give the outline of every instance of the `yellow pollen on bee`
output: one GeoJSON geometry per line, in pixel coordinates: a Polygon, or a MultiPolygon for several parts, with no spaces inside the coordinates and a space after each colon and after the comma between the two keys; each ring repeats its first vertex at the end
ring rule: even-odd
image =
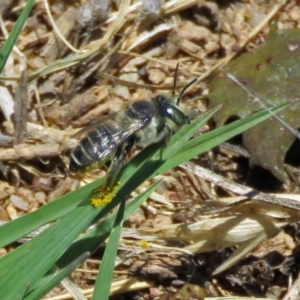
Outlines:
{"type": "Polygon", "coordinates": [[[119,181],[112,187],[107,187],[103,192],[101,189],[97,189],[93,191],[90,199],[90,202],[92,206],[97,207],[105,205],[111,202],[114,197],[115,197],[117,188],[118,188],[121,183],[119,181]]]}

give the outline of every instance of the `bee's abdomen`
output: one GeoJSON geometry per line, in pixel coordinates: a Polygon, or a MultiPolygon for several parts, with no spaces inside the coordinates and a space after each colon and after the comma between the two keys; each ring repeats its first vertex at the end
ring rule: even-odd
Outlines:
{"type": "Polygon", "coordinates": [[[81,170],[97,161],[102,160],[104,164],[110,156],[117,148],[117,144],[113,137],[111,132],[113,132],[110,126],[102,125],[88,133],[85,138],[82,139],[77,146],[72,152],[70,162],[69,169],[71,172],[75,172],[81,170]]]}

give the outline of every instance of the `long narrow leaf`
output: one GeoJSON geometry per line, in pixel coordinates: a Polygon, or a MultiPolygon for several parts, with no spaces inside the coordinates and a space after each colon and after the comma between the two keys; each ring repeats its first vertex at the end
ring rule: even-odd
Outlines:
{"type": "Polygon", "coordinates": [[[55,272],[51,272],[51,274],[47,275],[38,283],[37,288],[33,287],[34,291],[24,298],[24,300],[32,300],[41,299],[47,292],[51,290],[70,274],[75,271],[78,266],[89,257],[88,253],[84,253],[84,254],[68,265],[64,270],[60,270],[56,271],[54,267],[55,272]]]}
{"type": "Polygon", "coordinates": [[[11,253],[0,260],[0,270],[1,274],[0,289],[2,294],[6,295],[6,299],[23,299],[25,290],[24,287],[27,289],[43,276],[55,263],[62,254],[81,232],[87,228],[98,212],[90,205],[88,199],[80,206],[55,223],[35,238],[15,250],[11,253]]]}
{"type": "Polygon", "coordinates": [[[125,204],[125,200],[122,200],[116,216],[114,227],[110,235],[99,271],[94,289],[92,300],[102,299],[104,300],[109,298],[111,282],[112,282],[114,268],[117,255],[118,247],[123,225],[125,204]]]}
{"type": "Polygon", "coordinates": [[[12,50],[27,19],[30,13],[35,2],[35,0],[28,0],[26,5],[22,11],[11,32],[8,38],[0,51],[0,73],[1,73],[10,54],[12,50]]]}
{"type": "Polygon", "coordinates": [[[92,183],[68,194],[61,197],[55,201],[48,204],[42,207],[38,210],[31,213],[23,216],[0,227],[0,247],[3,247],[15,241],[38,228],[39,227],[47,223],[49,223],[65,215],[69,212],[73,210],[84,198],[88,196],[92,189],[96,188],[102,180],[92,183]]]}

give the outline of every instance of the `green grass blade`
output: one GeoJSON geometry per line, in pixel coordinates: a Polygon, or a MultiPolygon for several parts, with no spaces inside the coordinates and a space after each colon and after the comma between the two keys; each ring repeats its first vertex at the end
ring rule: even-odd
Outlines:
{"type": "Polygon", "coordinates": [[[35,2],[34,0],[28,0],[26,5],[17,20],[10,34],[5,43],[0,51],[0,73],[1,73],[10,54],[12,50],[27,19],[30,13],[35,2]]]}
{"type": "Polygon", "coordinates": [[[84,253],[84,254],[71,263],[63,270],[58,270],[57,268],[53,268],[53,272],[43,277],[42,279],[37,282],[36,287],[34,285],[32,288],[34,291],[24,298],[24,300],[35,300],[40,299],[62,281],[63,279],[76,270],[77,267],[81,264],[89,257],[88,253],[84,253]]]}
{"type": "Polygon", "coordinates": [[[94,288],[94,292],[93,295],[92,300],[101,299],[105,300],[109,298],[115,263],[117,255],[119,242],[121,236],[124,217],[125,201],[126,200],[122,200],[115,219],[115,223],[109,238],[102,261],[94,288]]]}
{"type": "Polygon", "coordinates": [[[77,190],[67,194],[52,202],[42,207],[38,210],[31,213],[23,216],[0,227],[0,247],[3,247],[13,242],[31,232],[41,226],[45,224],[53,221],[63,216],[74,209],[84,198],[88,196],[92,189],[96,188],[102,180],[101,179],[77,190]]]}
{"type": "MultiPolygon", "coordinates": [[[[240,119],[227,125],[211,131],[197,138],[191,140],[187,143],[181,148],[181,152],[189,151],[192,147],[198,147],[202,143],[216,138],[220,135],[226,134],[227,131],[229,140],[234,134],[237,135],[256,125],[261,122],[266,120],[273,116],[267,111],[263,110],[242,119],[240,119]]],[[[288,104],[283,104],[270,109],[274,114],[279,112],[288,106],[288,104]]],[[[223,142],[223,138],[220,138],[220,143],[223,142]]]]}
{"type": "MultiPolygon", "coordinates": [[[[87,198],[83,204],[72,211],[51,226],[35,238],[21,246],[9,254],[3,257],[0,261],[0,289],[2,294],[6,295],[8,299],[15,297],[16,293],[20,293],[24,292],[24,287],[29,288],[30,285],[34,285],[55,263],[62,254],[77,237],[83,231],[87,228],[98,213],[96,209],[89,204],[89,200],[87,198]]],[[[22,294],[21,300],[24,296],[22,294]]]]}

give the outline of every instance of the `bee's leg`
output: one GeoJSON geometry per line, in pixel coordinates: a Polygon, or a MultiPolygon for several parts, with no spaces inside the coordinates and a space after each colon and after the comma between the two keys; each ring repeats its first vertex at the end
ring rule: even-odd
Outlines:
{"type": "Polygon", "coordinates": [[[96,207],[104,205],[110,202],[115,195],[115,191],[118,185],[116,181],[120,170],[124,164],[126,155],[128,151],[126,151],[129,146],[128,143],[123,143],[118,149],[115,154],[110,164],[106,177],[104,184],[97,188],[92,191],[90,197],[91,204],[96,207]]]}
{"type": "Polygon", "coordinates": [[[157,137],[156,141],[159,142],[159,141],[163,141],[164,145],[164,147],[166,147],[172,135],[172,131],[170,127],[168,125],[164,125],[163,127],[159,129],[157,133],[157,137]]]}
{"type": "Polygon", "coordinates": [[[107,172],[106,179],[103,185],[103,190],[110,189],[115,183],[120,170],[121,170],[122,166],[124,165],[125,155],[123,147],[121,147],[117,150],[116,154],[112,160],[110,164],[109,168],[107,172]]]}
{"type": "Polygon", "coordinates": [[[134,143],[130,142],[126,142],[128,143],[123,143],[118,149],[109,166],[104,184],[100,187],[92,191],[93,195],[95,193],[104,192],[108,192],[112,190],[116,182],[117,177],[119,173],[125,162],[126,156],[131,149],[134,143]]]}

